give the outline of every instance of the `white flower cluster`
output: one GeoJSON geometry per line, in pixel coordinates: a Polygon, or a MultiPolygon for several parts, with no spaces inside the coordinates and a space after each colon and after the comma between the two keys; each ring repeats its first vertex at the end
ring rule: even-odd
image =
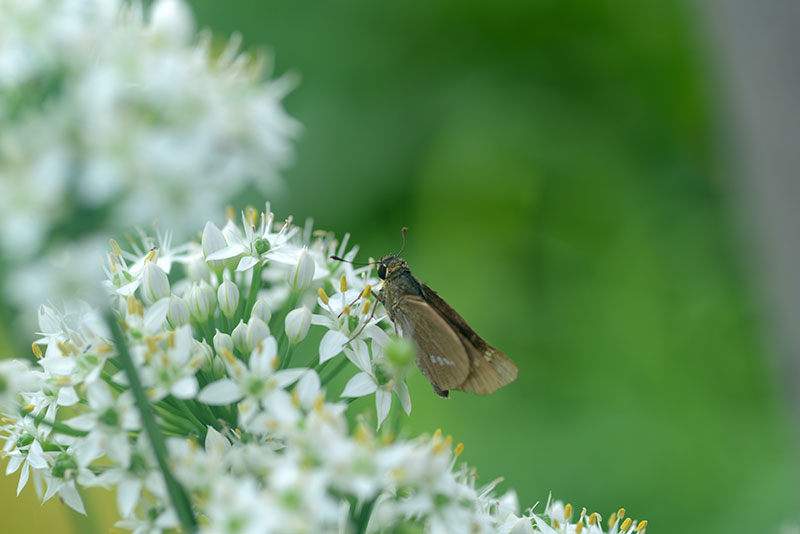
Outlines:
{"type": "Polygon", "coordinates": [[[271,194],[281,185],[277,172],[291,157],[291,140],[299,126],[285,114],[281,102],[290,85],[286,79],[268,83],[266,58],[239,53],[240,39],[234,37],[223,51],[212,49],[210,34],[195,35],[193,19],[184,0],[157,0],[146,13],[139,3],[119,0],[0,0],[0,145],[0,254],[7,264],[21,266],[5,279],[5,290],[22,307],[34,308],[64,283],[53,264],[81,254],[76,240],[91,241],[99,229],[127,230],[132,224],[149,225],[154,219],[183,238],[203,223],[208,213],[219,213],[234,196],[252,188],[271,194]]]}
{"type": "MultiPolygon", "coordinates": [[[[550,503],[543,515],[520,515],[515,493],[494,497],[495,482],[476,488],[474,472],[456,462],[464,447],[438,431],[431,437],[406,440],[382,426],[397,396],[394,413],[412,409],[405,378],[413,365],[413,348],[383,331],[390,327],[370,288],[378,282],[370,265],[361,268],[328,259],[333,254],[352,260],[357,252],[327,233],[292,225],[290,220],[277,225],[268,205],[264,213],[249,209],[239,225],[231,218],[221,230],[207,222],[201,242],[172,247],[168,237],[139,236],[126,253],[112,240],[105,283],[114,322],[106,324],[101,311],[80,303],[59,311],[44,305],[39,312],[41,334],[33,346],[37,368],[10,361],[0,366],[0,406],[9,474],[20,471],[18,492],[31,480],[44,501],[57,494],[69,507],[84,512],[79,487],[114,487],[121,519],[116,526],[138,533],[159,533],[179,526],[179,514],[165,472],[160,468],[155,435],[148,430],[142,405],[154,413],[169,470],[189,497],[189,506],[201,533],[337,533],[396,532],[408,526],[432,533],[601,533],[599,517],[583,515],[571,524],[571,507],[550,503]],[[367,424],[368,414],[347,414],[350,404],[342,399],[374,395],[378,433],[367,424]],[[357,368],[339,396],[330,390],[330,379],[352,364],[357,368]],[[112,326],[119,324],[125,344],[116,343],[112,326]],[[304,365],[292,365],[295,354],[307,361],[304,365]],[[134,374],[124,370],[127,352],[134,374]],[[347,415],[358,421],[351,432],[347,415]],[[141,382],[139,400],[134,378],[141,382]],[[320,331],[309,337],[312,326],[320,331]]],[[[646,523],[633,523],[620,512],[611,523],[611,533],[643,532],[646,523]]]]}

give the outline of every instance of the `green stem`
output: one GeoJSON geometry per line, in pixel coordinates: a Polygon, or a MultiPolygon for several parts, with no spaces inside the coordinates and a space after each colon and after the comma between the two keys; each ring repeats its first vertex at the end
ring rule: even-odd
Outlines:
{"type": "Polygon", "coordinates": [[[346,358],[342,358],[342,361],[321,381],[321,385],[325,385],[343,369],[347,365],[348,361],[346,358]]]}
{"type": "MultiPolygon", "coordinates": [[[[37,425],[41,423],[52,428],[56,431],[62,434],[77,437],[82,437],[87,436],[89,432],[87,431],[76,429],[57,421],[49,421],[45,419],[45,411],[34,417],[34,423],[37,425]]],[[[24,412],[23,415],[27,415],[24,412]]]]}
{"type": "Polygon", "coordinates": [[[262,278],[261,276],[263,268],[263,263],[259,263],[253,268],[253,272],[250,289],[243,313],[244,320],[245,322],[249,321],[251,312],[257,298],[258,293],[261,288],[262,282],[262,278]]]}
{"type": "Polygon", "coordinates": [[[362,507],[356,522],[356,534],[365,534],[372,511],[376,501],[375,497],[369,501],[363,503],[362,507]]]}
{"type": "Polygon", "coordinates": [[[193,514],[190,501],[184,489],[174,477],[169,468],[167,460],[167,449],[164,437],[156,421],[152,407],[148,400],[129,352],[126,341],[118,321],[111,310],[107,310],[105,314],[106,321],[111,331],[118,355],[118,359],[126,375],[143,423],[144,429],[152,446],[155,457],[164,477],[166,487],[173,505],[184,530],[188,533],[195,532],[197,525],[197,521],[193,514]]]}
{"type": "Polygon", "coordinates": [[[289,367],[292,357],[294,353],[294,346],[290,346],[287,348],[286,355],[281,363],[282,364],[278,367],[281,369],[285,369],[289,367]]]}

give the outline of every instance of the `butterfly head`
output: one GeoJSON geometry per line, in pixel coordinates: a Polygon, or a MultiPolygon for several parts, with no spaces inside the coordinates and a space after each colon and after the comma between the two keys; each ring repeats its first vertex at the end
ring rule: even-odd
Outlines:
{"type": "Polygon", "coordinates": [[[383,256],[378,262],[377,271],[378,276],[381,280],[385,280],[390,277],[396,272],[408,270],[407,262],[403,259],[394,255],[383,256]]]}

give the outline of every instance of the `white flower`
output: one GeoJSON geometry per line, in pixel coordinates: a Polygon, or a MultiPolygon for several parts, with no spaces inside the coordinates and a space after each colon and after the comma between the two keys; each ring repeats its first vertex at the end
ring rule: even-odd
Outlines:
{"type": "Polygon", "coordinates": [[[4,412],[11,414],[15,413],[19,405],[19,394],[24,391],[36,391],[39,387],[39,381],[36,376],[32,373],[25,362],[14,360],[0,360],[0,413],[4,412]]]}
{"type": "Polygon", "coordinates": [[[251,317],[249,323],[248,321],[246,338],[247,348],[247,352],[254,350],[262,340],[270,336],[270,331],[268,325],[258,317],[251,317]]]}
{"type": "Polygon", "coordinates": [[[315,264],[312,256],[305,247],[301,252],[296,266],[290,271],[289,284],[295,291],[302,291],[309,287],[314,277],[315,269],[315,264]]]}
{"type": "Polygon", "coordinates": [[[294,345],[303,340],[306,336],[310,327],[312,314],[305,306],[293,310],[287,314],[285,321],[285,331],[290,343],[294,345]]]}
{"type": "Polygon", "coordinates": [[[282,226],[278,232],[273,232],[274,214],[270,212],[268,204],[266,211],[259,215],[254,212],[242,213],[242,227],[244,231],[230,219],[222,230],[228,246],[211,254],[206,257],[207,261],[237,259],[236,272],[247,272],[266,261],[273,261],[293,265],[297,263],[297,245],[292,244],[291,239],[296,232],[295,228],[289,226],[288,221],[282,226]]]}
{"type": "Polygon", "coordinates": [[[259,402],[263,400],[267,400],[270,394],[277,389],[285,387],[295,382],[304,373],[306,369],[289,369],[276,371],[277,361],[277,343],[273,337],[264,338],[250,355],[247,365],[228,352],[223,352],[223,356],[231,378],[225,378],[214,382],[205,387],[198,395],[198,400],[210,405],[223,405],[233,403],[245,399],[244,403],[240,404],[240,409],[249,413],[256,409],[259,402]]]}
{"type": "MultiPolygon", "coordinates": [[[[248,187],[257,187],[263,194],[277,189],[279,171],[291,158],[290,140],[298,130],[298,124],[284,113],[280,102],[290,87],[288,80],[263,81],[270,68],[264,57],[239,53],[239,38],[234,38],[223,52],[213,49],[210,34],[196,35],[190,10],[184,0],[160,0],[142,17],[143,7],[120,0],[84,1],[30,0],[0,2],[0,117],[9,127],[0,132],[0,245],[17,267],[4,289],[22,304],[40,287],[81,271],[58,269],[50,259],[36,263],[37,277],[28,276],[27,261],[61,247],[59,228],[80,216],[90,224],[83,235],[88,238],[98,230],[136,223],[149,226],[155,219],[185,236],[248,187]],[[100,216],[83,217],[87,209],[100,216]]],[[[69,287],[55,282],[50,287],[67,291],[69,287]]],[[[64,250],[74,257],[75,247],[64,250]]]]}
{"type": "Polygon", "coordinates": [[[220,309],[225,316],[229,318],[233,317],[237,310],[239,302],[239,291],[238,286],[229,280],[224,280],[217,290],[217,295],[220,309]]]}
{"type": "Polygon", "coordinates": [[[144,267],[143,271],[141,288],[144,301],[151,304],[163,298],[169,297],[170,293],[170,285],[166,274],[155,262],[147,262],[144,267]]]}
{"type": "Polygon", "coordinates": [[[217,301],[215,292],[205,281],[198,284],[194,284],[186,297],[186,301],[191,315],[194,319],[201,323],[206,321],[215,310],[217,301]]]}
{"type": "Polygon", "coordinates": [[[251,317],[257,317],[263,321],[263,322],[268,324],[270,320],[272,314],[269,306],[266,301],[263,297],[259,297],[253,306],[251,313],[251,317]]]}
{"type": "Polygon", "coordinates": [[[188,324],[190,317],[189,307],[184,299],[178,296],[172,295],[169,300],[168,313],[167,317],[171,325],[176,328],[188,324]]]}
{"type": "Polygon", "coordinates": [[[90,412],[68,420],[67,424],[75,428],[88,431],[88,435],[75,449],[76,457],[81,465],[89,465],[92,461],[105,455],[112,460],[119,463],[128,463],[131,449],[127,432],[135,430],[141,426],[138,413],[134,407],[132,395],[128,392],[120,395],[115,399],[112,394],[110,388],[103,382],[95,382],[87,389],[87,396],[90,412]]]}

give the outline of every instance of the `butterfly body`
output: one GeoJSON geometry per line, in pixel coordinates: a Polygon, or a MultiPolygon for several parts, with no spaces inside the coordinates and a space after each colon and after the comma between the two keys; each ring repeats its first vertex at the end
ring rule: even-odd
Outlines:
{"type": "Polygon", "coordinates": [[[400,329],[404,337],[413,341],[416,347],[416,364],[430,382],[436,394],[442,397],[449,397],[449,390],[470,391],[480,395],[488,394],[516,379],[518,368],[506,355],[483,340],[452,307],[434,291],[413,276],[404,259],[391,255],[381,258],[378,264],[378,276],[384,281],[378,297],[396,328],[400,329]]]}

